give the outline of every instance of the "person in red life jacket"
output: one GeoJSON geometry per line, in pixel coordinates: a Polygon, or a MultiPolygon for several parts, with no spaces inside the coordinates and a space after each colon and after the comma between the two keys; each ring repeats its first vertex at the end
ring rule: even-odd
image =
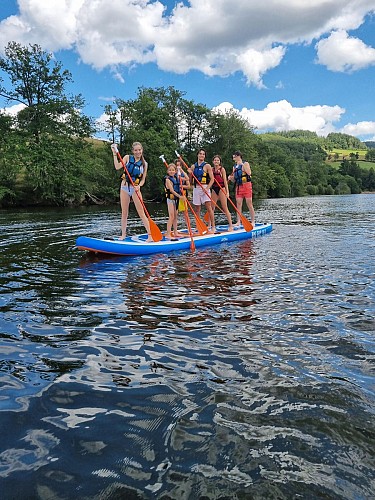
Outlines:
{"type": "Polygon", "coordinates": [[[206,153],[204,149],[200,148],[197,154],[197,162],[188,169],[190,182],[193,186],[193,198],[192,200],[196,214],[200,217],[201,205],[204,205],[209,215],[210,230],[207,232],[211,234],[216,232],[214,216],[211,200],[211,189],[214,179],[211,165],[205,162],[206,153]]]}
{"type": "MultiPolygon", "coordinates": [[[[252,198],[251,167],[247,161],[243,161],[242,154],[240,151],[234,151],[233,158],[235,163],[232,174],[227,178],[235,183],[235,189],[236,205],[238,210],[242,215],[242,210],[243,200],[245,199],[248,208],[251,216],[251,222],[254,228],[255,226],[255,212],[253,207],[252,198]]],[[[239,227],[241,223],[240,217],[238,213],[235,227],[239,227]]]]}
{"type": "Polygon", "coordinates": [[[228,231],[233,231],[232,217],[228,208],[227,202],[227,198],[229,198],[229,190],[226,171],[222,165],[222,161],[220,155],[215,155],[212,160],[213,165],[212,169],[214,178],[214,182],[212,186],[212,208],[215,212],[215,203],[220,202],[222,209],[226,216],[228,221],[228,231]]]}
{"type": "MultiPolygon", "coordinates": [[[[121,235],[119,239],[122,240],[126,238],[127,225],[130,201],[133,200],[136,210],[144,225],[148,235],[147,242],[153,241],[150,231],[150,225],[140,200],[142,196],[140,189],[144,184],[147,176],[148,164],[145,160],[143,154],[143,148],[141,142],[134,142],[132,145],[132,154],[126,154],[123,159],[129,175],[124,171],[120,188],[120,201],[122,214],[121,217],[121,235]]],[[[117,145],[111,145],[113,155],[114,165],[117,170],[123,169],[123,165],[119,160],[116,151],[117,145]]]]}
{"type": "Polygon", "coordinates": [[[177,228],[178,220],[178,205],[180,200],[185,201],[186,199],[182,191],[190,186],[188,177],[182,172],[178,174],[176,165],[172,163],[168,165],[167,174],[164,180],[165,191],[169,218],[168,217],[167,228],[165,238],[170,239],[174,237],[186,236],[186,234],[179,233],[177,228]],[[171,232],[173,227],[173,233],[171,232]]]}

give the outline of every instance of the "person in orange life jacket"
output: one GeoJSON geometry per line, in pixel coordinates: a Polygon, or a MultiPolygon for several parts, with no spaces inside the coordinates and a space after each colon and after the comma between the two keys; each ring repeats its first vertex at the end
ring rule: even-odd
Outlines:
{"type": "Polygon", "coordinates": [[[211,200],[211,187],[214,183],[214,179],[211,165],[205,162],[205,158],[206,154],[205,150],[201,148],[197,154],[197,162],[188,169],[190,183],[193,184],[193,198],[192,200],[196,214],[200,217],[201,205],[204,205],[209,215],[210,230],[207,232],[211,234],[216,232],[214,216],[211,200]],[[199,180],[199,184],[195,178],[195,177],[199,180]],[[203,187],[200,186],[201,183],[203,187]]]}
{"type": "MultiPolygon", "coordinates": [[[[148,235],[147,242],[153,241],[150,231],[150,225],[141,202],[142,196],[140,189],[144,184],[147,176],[148,164],[145,160],[143,154],[143,148],[141,142],[134,142],[132,145],[132,154],[126,154],[123,159],[129,174],[133,182],[130,181],[126,172],[122,176],[122,180],[120,188],[120,201],[122,214],[121,217],[121,235],[119,239],[122,240],[126,237],[127,225],[130,201],[133,200],[136,210],[144,225],[148,235]]],[[[113,154],[114,165],[117,171],[124,168],[119,160],[116,153],[116,144],[111,146],[113,154]]]]}
{"type": "Polygon", "coordinates": [[[222,209],[226,216],[228,221],[228,230],[233,232],[233,227],[231,215],[227,205],[227,198],[229,198],[229,190],[226,171],[222,165],[222,161],[220,155],[215,155],[212,160],[213,166],[213,175],[215,180],[212,186],[212,194],[211,196],[213,201],[212,206],[213,211],[215,211],[215,203],[220,202],[222,209]]]}
{"type": "Polygon", "coordinates": [[[165,237],[170,240],[172,237],[186,236],[185,234],[179,233],[177,228],[178,220],[177,218],[178,214],[178,206],[179,200],[185,201],[186,199],[182,192],[181,185],[187,189],[190,185],[188,177],[183,172],[177,173],[177,169],[176,164],[172,163],[168,165],[167,174],[165,178],[165,189],[167,204],[169,219],[168,217],[167,228],[165,237]],[[172,226],[173,228],[173,236],[172,233],[172,226]]]}
{"type": "MultiPolygon", "coordinates": [[[[243,161],[242,154],[240,151],[236,151],[233,155],[233,159],[235,163],[232,174],[227,178],[235,183],[235,189],[236,205],[238,210],[242,215],[242,210],[243,200],[245,199],[248,208],[251,216],[251,222],[254,228],[255,226],[255,212],[253,207],[252,198],[251,167],[247,161],[243,161]]],[[[241,223],[240,217],[238,213],[235,227],[239,227],[241,223]]]]}

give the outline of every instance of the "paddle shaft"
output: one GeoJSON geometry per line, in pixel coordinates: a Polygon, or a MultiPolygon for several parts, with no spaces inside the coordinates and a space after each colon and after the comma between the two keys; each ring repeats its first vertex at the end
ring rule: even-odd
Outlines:
{"type": "MultiPolygon", "coordinates": [[[[191,205],[187,197],[186,196],[186,201],[196,221],[198,232],[201,234],[205,234],[208,232],[208,228],[200,218],[191,205]]],[[[159,157],[163,160],[164,164],[167,164],[163,156],[159,157]]],[[[186,174],[187,173],[183,171],[182,167],[180,167],[182,171],[186,174]]],[[[183,161],[182,158],[181,161],[183,161]]],[[[177,152],[176,153],[178,156],[177,152]]]]}
{"type": "MultiPolygon", "coordinates": [[[[190,221],[189,215],[188,215],[186,207],[185,206],[184,215],[189,235],[191,242],[190,247],[193,253],[195,250],[195,243],[193,237],[190,221]]],[[[181,175],[180,174],[179,179],[180,187],[182,195],[183,196],[184,196],[186,201],[192,212],[194,212],[188,200],[183,187],[181,175]]],[[[163,162],[167,169],[169,168],[168,164],[162,155],[160,158],[161,158],[163,162]]]]}
{"type": "MultiPolygon", "coordinates": [[[[192,252],[196,251],[195,250],[195,244],[192,232],[190,220],[189,215],[187,209],[184,210],[184,215],[189,234],[191,241],[190,247],[192,252]]],[[[193,210],[187,198],[187,195],[185,195],[185,191],[183,187],[182,179],[181,175],[177,174],[179,179],[181,192],[183,196],[184,196],[187,203],[187,205],[191,207],[192,212],[193,210]]]]}
{"type": "MultiPolygon", "coordinates": [[[[212,198],[208,192],[206,187],[204,187],[194,174],[195,173],[191,172],[192,176],[198,184],[205,192],[211,201],[214,205],[214,206],[220,210],[224,213],[220,206],[219,206],[214,202],[212,198]]],[[[180,154],[177,153],[177,150],[176,153],[178,157],[182,162],[187,170],[188,169],[190,168],[188,166],[180,154]]]]}

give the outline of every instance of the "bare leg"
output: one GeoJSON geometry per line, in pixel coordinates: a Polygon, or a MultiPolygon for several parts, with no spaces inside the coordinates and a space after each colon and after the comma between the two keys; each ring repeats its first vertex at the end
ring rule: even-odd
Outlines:
{"type": "Polygon", "coordinates": [[[237,221],[235,225],[237,227],[238,227],[242,224],[241,223],[239,212],[241,214],[242,214],[242,210],[243,198],[236,198],[236,203],[237,209],[239,213],[238,212],[237,215],[237,221]]]}
{"type": "Polygon", "coordinates": [[[193,203],[193,207],[194,211],[198,216],[199,217],[200,217],[201,207],[201,205],[194,205],[193,203]]]}
{"type": "Polygon", "coordinates": [[[218,196],[214,190],[211,191],[211,196],[212,200],[211,204],[213,212],[215,212],[216,205],[218,200],[218,196]]]}
{"type": "MultiPolygon", "coordinates": [[[[133,199],[136,210],[144,225],[148,235],[148,237],[146,241],[149,242],[153,241],[150,230],[150,226],[149,221],[144,211],[143,205],[142,204],[137,194],[133,193],[133,199]]],[[[142,196],[140,192],[138,192],[138,193],[140,197],[142,196]]]]}
{"type": "Polygon", "coordinates": [[[172,232],[172,225],[174,225],[174,215],[175,217],[174,208],[174,204],[167,202],[168,212],[169,217],[167,223],[166,238],[170,238],[169,239],[173,236],[171,234],[172,232]]]}
{"type": "Polygon", "coordinates": [[[214,213],[212,207],[212,202],[210,201],[206,201],[205,204],[206,209],[209,215],[209,218],[211,226],[209,233],[215,233],[216,230],[215,223],[214,213]]]}
{"type": "Polygon", "coordinates": [[[174,211],[175,213],[173,221],[173,233],[175,237],[178,237],[185,236],[185,234],[179,232],[178,229],[178,211],[177,206],[174,211]]]}
{"type": "Polygon", "coordinates": [[[221,206],[227,218],[228,222],[228,230],[231,231],[233,230],[233,226],[232,219],[230,212],[227,205],[227,198],[224,192],[222,191],[221,190],[219,194],[219,198],[221,205],[221,206]]]}
{"type": "Polygon", "coordinates": [[[174,236],[178,237],[178,205],[174,204],[173,207],[173,232],[174,236]]]}
{"type": "Polygon", "coordinates": [[[246,198],[246,203],[250,213],[251,217],[251,222],[254,228],[255,226],[255,212],[253,207],[252,198],[246,198]]]}
{"type": "Polygon", "coordinates": [[[126,237],[127,225],[128,216],[130,200],[130,195],[125,191],[121,189],[120,190],[120,194],[121,216],[121,234],[120,239],[122,240],[126,237]]]}

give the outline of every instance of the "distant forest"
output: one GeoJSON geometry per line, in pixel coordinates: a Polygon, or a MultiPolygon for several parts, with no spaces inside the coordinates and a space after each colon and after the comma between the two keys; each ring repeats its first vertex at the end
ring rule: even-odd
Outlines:
{"type": "Polygon", "coordinates": [[[159,201],[164,200],[164,185],[165,167],[159,156],[164,154],[168,162],[174,161],[176,149],[189,164],[195,161],[197,150],[202,147],[206,149],[208,160],[219,153],[228,172],[232,170],[232,152],[239,149],[252,167],[253,192],[255,198],[345,194],[375,191],[375,143],[363,143],[356,138],[347,134],[333,133],[324,138],[305,130],[260,134],[235,112],[223,114],[215,113],[205,105],[185,99],[185,93],[172,87],[139,88],[137,97],[129,101],[118,97],[112,105],[105,106],[107,121],[99,131],[92,120],[80,112],[85,103],[82,95],[70,96],[66,90],[73,76],[37,45],[24,46],[10,41],[0,62],[0,68],[8,77],[6,83],[0,79],[0,95],[10,103],[21,103],[25,106],[13,117],[0,112],[0,207],[39,205],[61,206],[94,203],[118,203],[119,172],[115,171],[109,143],[117,142],[122,156],[131,151],[131,143],[138,140],[143,144],[145,157],[149,164],[149,172],[143,191],[145,199],[159,201]],[[107,141],[93,138],[99,133],[107,137],[107,141]]]}

